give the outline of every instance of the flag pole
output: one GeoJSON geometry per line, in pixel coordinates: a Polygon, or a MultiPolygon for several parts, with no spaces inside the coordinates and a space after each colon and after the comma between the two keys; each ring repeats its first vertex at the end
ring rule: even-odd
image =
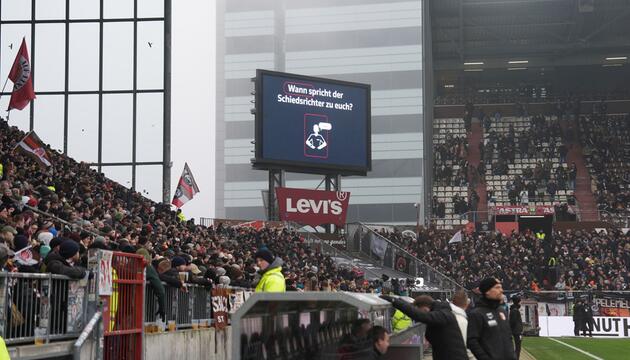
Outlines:
{"type": "Polygon", "coordinates": [[[4,92],[9,79],[8,75],[5,81],[1,91],[0,92],[0,99],[1,99],[4,92]]]}

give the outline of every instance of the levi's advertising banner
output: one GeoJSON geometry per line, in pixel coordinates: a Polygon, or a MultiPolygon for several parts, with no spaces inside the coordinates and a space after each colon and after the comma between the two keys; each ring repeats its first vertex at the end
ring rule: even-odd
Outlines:
{"type": "Polygon", "coordinates": [[[276,194],[280,211],[280,219],[283,221],[291,221],[312,226],[316,226],[324,224],[334,224],[340,226],[345,225],[350,194],[349,192],[324,191],[289,188],[276,188],[276,194]]]}
{"type": "Polygon", "coordinates": [[[256,91],[260,104],[256,101],[260,112],[257,116],[259,131],[257,142],[261,139],[261,153],[256,156],[267,162],[280,162],[311,169],[324,168],[338,168],[351,171],[367,171],[370,166],[369,147],[369,107],[370,87],[366,85],[266,71],[260,70],[261,88],[256,91]]]}

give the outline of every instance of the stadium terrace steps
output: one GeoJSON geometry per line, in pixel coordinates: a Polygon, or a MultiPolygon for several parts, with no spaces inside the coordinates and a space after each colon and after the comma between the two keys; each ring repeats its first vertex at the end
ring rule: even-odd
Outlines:
{"type": "Polygon", "coordinates": [[[575,163],[578,170],[576,184],[575,195],[581,214],[581,221],[597,221],[599,220],[596,200],[591,189],[591,180],[589,172],[586,166],[582,148],[579,144],[575,143],[570,146],[566,161],[570,164],[575,163]]]}
{"type": "MultiPolygon", "coordinates": [[[[468,163],[476,168],[478,167],[481,159],[479,145],[483,140],[483,128],[480,121],[474,120],[471,125],[471,130],[468,134],[468,163]]],[[[480,199],[478,204],[477,211],[482,212],[487,212],[487,190],[485,181],[480,180],[476,185],[475,189],[480,199]]],[[[469,184],[472,184],[472,180],[469,175],[469,184]]],[[[469,196],[471,192],[469,189],[469,196]]]]}

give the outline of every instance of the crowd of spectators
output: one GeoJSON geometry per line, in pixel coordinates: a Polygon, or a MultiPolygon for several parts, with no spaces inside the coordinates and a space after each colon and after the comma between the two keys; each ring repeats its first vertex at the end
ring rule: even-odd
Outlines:
{"type": "MultiPolygon", "coordinates": [[[[490,164],[493,175],[505,176],[510,174],[510,166],[515,163],[516,155],[522,159],[534,159],[535,163],[529,161],[523,165],[523,169],[515,174],[505,184],[505,191],[511,205],[527,205],[532,202],[556,201],[556,196],[559,190],[574,190],[577,177],[577,168],[575,163],[569,165],[566,163],[569,149],[565,143],[558,141],[562,132],[557,118],[547,118],[543,115],[531,116],[531,126],[525,131],[516,132],[512,123],[506,133],[499,133],[490,130],[485,143],[480,145],[482,157],[482,167],[486,163],[490,164]],[[555,164],[550,160],[555,158],[560,160],[555,164]]],[[[494,192],[490,191],[489,198],[493,196],[494,192]]],[[[572,198],[569,205],[574,205],[572,198]]]]}
{"type": "Polygon", "coordinates": [[[468,142],[466,137],[455,137],[451,135],[447,135],[445,143],[437,144],[434,150],[434,164],[435,184],[442,186],[465,186],[469,183],[467,175],[468,165],[467,159],[468,155],[468,142]]]}
{"type": "Polygon", "coordinates": [[[593,115],[584,116],[580,118],[579,127],[579,134],[586,160],[590,165],[591,175],[594,181],[593,191],[597,199],[599,209],[623,218],[630,216],[629,206],[630,202],[630,141],[630,119],[628,115],[606,115],[606,108],[599,106],[593,115]]]}
{"type": "Polygon", "coordinates": [[[404,235],[396,230],[387,234],[387,237],[426,263],[470,289],[474,288],[481,279],[491,276],[495,276],[503,280],[504,288],[512,290],[630,290],[630,233],[624,234],[620,231],[596,232],[576,231],[556,232],[542,240],[538,238],[530,231],[505,235],[498,232],[464,235],[462,242],[449,244],[452,234],[431,229],[421,229],[418,239],[404,235]]]}
{"type": "MultiPolygon", "coordinates": [[[[86,254],[88,248],[110,249],[142,254],[150,261],[159,278],[170,286],[185,288],[175,273],[188,272],[187,282],[208,286],[232,286],[253,287],[258,277],[254,256],[258,249],[267,248],[282,259],[288,290],[343,290],[379,293],[384,285],[381,281],[367,281],[359,269],[338,265],[330,258],[310,247],[299,233],[286,228],[262,228],[219,226],[205,227],[182,219],[180,214],[108,179],[85,164],[49,150],[53,166],[44,169],[29,157],[11,150],[25,134],[0,120],[0,161],[2,165],[0,213],[0,257],[12,259],[2,267],[6,271],[35,272],[47,271],[79,278],[85,276],[86,254]],[[30,256],[11,256],[26,250],[30,251],[30,256]]],[[[557,233],[542,241],[530,233],[505,236],[498,233],[467,235],[461,243],[448,245],[450,234],[429,229],[422,231],[416,241],[396,233],[389,236],[419,258],[470,288],[483,277],[494,275],[500,277],[509,289],[540,288],[593,289],[613,290],[627,289],[630,282],[630,237],[616,231],[608,234],[573,231],[557,233]],[[561,271],[557,281],[542,271],[550,258],[554,258],[561,271]]]]}

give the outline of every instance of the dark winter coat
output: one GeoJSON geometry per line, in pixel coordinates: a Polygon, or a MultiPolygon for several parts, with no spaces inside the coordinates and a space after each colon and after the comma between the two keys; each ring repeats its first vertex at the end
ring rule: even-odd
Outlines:
{"type": "Polygon", "coordinates": [[[509,321],[512,335],[517,336],[517,335],[521,335],[523,332],[523,328],[522,317],[520,311],[520,306],[514,305],[510,306],[509,321]]]}
{"type": "Polygon", "coordinates": [[[60,255],[56,252],[50,252],[44,261],[47,271],[53,274],[65,275],[73,279],[80,279],[84,277],[86,273],[86,269],[82,267],[78,266],[72,266],[60,255]]]}
{"type": "Polygon", "coordinates": [[[444,303],[434,302],[430,312],[423,312],[413,305],[401,299],[395,299],[391,304],[415,321],[422,322],[427,325],[426,336],[427,340],[431,343],[433,350],[433,359],[438,360],[442,359],[455,360],[467,360],[468,358],[465,343],[457,321],[448,304],[444,303]]]}
{"type": "Polygon", "coordinates": [[[500,307],[500,302],[483,298],[480,299],[477,307],[470,312],[468,319],[467,343],[470,350],[478,360],[516,360],[516,357],[512,340],[511,331],[509,323],[500,307]]]}
{"type": "Polygon", "coordinates": [[[165,272],[160,274],[159,275],[160,280],[167,284],[167,286],[178,288],[181,288],[183,285],[178,276],[178,271],[175,269],[171,268],[165,272]]]}
{"type": "Polygon", "coordinates": [[[577,323],[580,323],[584,321],[584,313],[583,308],[585,307],[581,304],[576,304],[574,305],[573,314],[573,321],[577,323]]]}

